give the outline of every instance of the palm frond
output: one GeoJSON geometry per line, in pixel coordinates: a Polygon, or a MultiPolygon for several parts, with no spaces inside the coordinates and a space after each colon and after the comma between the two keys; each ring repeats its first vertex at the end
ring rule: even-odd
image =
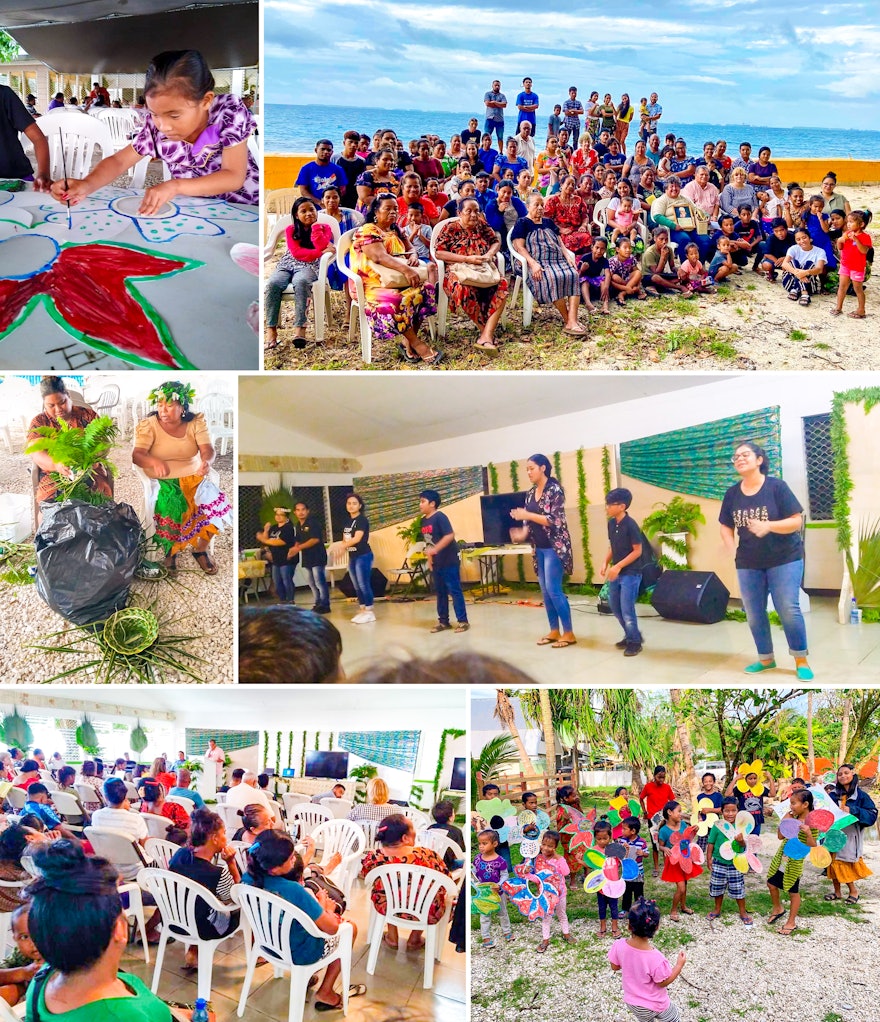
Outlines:
{"type": "Polygon", "coordinates": [[[880,518],[872,523],[860,523],[858,540],[858,566],[854,564],[852,553],[848,548],[846,552],[846,560],[855,599],[858,606],[864,608],[880,608],[880,518]]]}

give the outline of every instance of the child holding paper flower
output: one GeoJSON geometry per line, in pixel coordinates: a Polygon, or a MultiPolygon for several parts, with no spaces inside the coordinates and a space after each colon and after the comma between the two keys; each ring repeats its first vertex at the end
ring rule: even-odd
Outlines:
{"type": "Polygon", "coordinates": [[[777,791],[776,783],[769,773],[763,770],[763,763],[757,759],[754,763],[741,765],[724,792],[725,798],[732,795],[737,799],[738,809],[750,812],[755,820],[754,835],[760,835],[761,827],[765,820],[764,813],[764,794],[767,790],[771,798],[775,798],[777,791]],[[765,778],[767,782],[767,788],[762,784],[765,778]]]}
{"type": "MultiPolygon", "coordinates": [[[[492,889],[500,894],[499,918],[503,937],[507,942],[514,940],[507,905],[507,896],[501,888],[501,883],[509,877],[508,865],[505,859],[498,854],[499,835],[494,829],[484,829],[477,836],[479,852],[473,861],[473,874],[480,883],[488,884],[492,889]]],[[[491,934],[491,916],[487,914],[480,914],[480,925],[482,944],[484,948],[495,948],[495,942],[491,934]]]]}
{"type": "MultiPolygon", "coordinates": [[[[781,891],[789,892],[790,908],[787,921],[778,932],[787,936],[794,932],[801,899],[799,884],[804,868],[805,858],[793,858],[785,854],[785,836],[781,827],[777,833],[780,843],[769,866],[767,884],[773,905],[767,922],[772,925],[786,915],[781,902],[781,891]]],[[[814,802],[812,793],[808,790],[791,792],[789,812],[782,819],[796,819],[799,824],[798,839],[810,848],[816,847],[819,830],[807,825],[806,818],[813,808],[814,802]]]]}
{"type": "MultiPolygon", "coordinates": [[[[536,872],[546,870],[554,873],[555,887],[560,896],[555,908],[555,914],[560,922],[563,940],[568,943],[575,944],[577,939],[571,934],[566,910],[567,902],[566,878],[570,872],[565,857],[558,854],[557,850],[560,838],[559,832],[552,830],[547,830],[541,835],[540,852],[535,860],[534,867],[536,872]]],[[[550,944],[551,914],[541,917],[542,940],[535,949],[537,953],[544,953],[550,944]]]]}
{"type": "Polygon", "coordinates": [[[680,921],[679,911],[685,915],[694,915],[694,910],[686,907],[687,887],[688,880],[693,879],[702,873],[703,854],[696,842],[696,828],[690,827],[682,820],[682,806],[676,801],[670,801],[663,808],[662,813],[664,822],[659,831],[659,841],[666,854],[661,880],[676,885],[669,920],[680,921]]]}
{"type": "MultiPolygon", "coordinates": [[[[708,836],[707,849],[707,861],[711,868],[709,888],[709,895],[715,899],[715,908],[708,915],[709,921],[720,918],[725,892],[729,893],[738,905],[740,917],[744,925],[750,926],[754,923],[747,911],[745,901],[745,875],[733,863],[722,858],[720,854],[721,845],[730,839],[716,822],[708,836]]],[[[732,827],[737,815],[737,800],[733,797],[726,797],[721,807],[723,820],[732,827]]],[[[745,835],[737,835],[741,844],[745,845],[745,835]]]]}

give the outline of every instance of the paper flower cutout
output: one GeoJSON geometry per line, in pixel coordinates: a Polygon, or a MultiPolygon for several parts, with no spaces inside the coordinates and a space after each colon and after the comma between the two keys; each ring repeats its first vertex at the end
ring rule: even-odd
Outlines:
{"type": "Polygon", "coordinates": [[[695,866],[701,865],[704,860],[704,853],[696,842],[697,831],[695,827],[689,827],[681,832],[674,833],[669,837],[670,847],[665,856],[674,864],[679,866],[685,874],[691,873],[695,866]]]}
{"type": "Polygon", "coordinates": [[[537,823],[537,818],[534,812],[527,810],[522,810],[517,817],[517,821],[521,827],[525,827],[529,825],[537,823]]]}
{"type": "Polygon", "coordinates": [[[135,281],[165,278],[202,265],[199,261],[181,257],[165,257],[144,249],[109,242],[77,245],[57,242],[53,237],[33,230],[0,240],[0,341],[21,325],[41,303],[51,318],[76,340],[142,367],[195,368],[180,354],[165,322],[137,290],[135,281]],[[15,246],[14,254],[4,251],[5,246],[15,246]]]}
{"type": "Polygon", "coordinates": [[[757,873],[763,872],[763,865],[758,857],[762,845],[760,836],[752,834],[755,824],[753,815],[741,810],[732,824],[725,820],[718,821],[717,827],[729,838],[718,849],[720,857],[732,863],[741,873],[748,873],[750,869],[757,873]]]}
{"type": "Polygon", "coordinates": [[[584,818],[578,821],[574,821],[568,824],[560,830],[560,834],[570,836],[570,841],[568,845],[568,852],[574,852],[582,847],[588,849],[593,846],[594,838],[593,832],[590,828],[588,818],[584,818]]]}
{"type": "Polygon", "coordinates": [[[521,914],[531,921],[542,918],[553,913],[559,900],[559,894],[555,887],[554,878],[556,874],[548,870],[542,870],[524,877],[510,877],[502,883],[501,887],[521,914]]]}
{"type": "Polygon", "coordinates": [[[57,204],[41,206],[39,211],[45,223],[64,227],[65,237],[81,241],[91,241],[113,237],[133,226],[146,242],[153,244],[170,243],[184,236],[216,237],[226,235],[226,230],[217,221],[257,222],[259,214],[251,207],[226,203],[216,199],[204,197],[180,197],[163,205],[155,215],[142,216],[138,213],[143,197],[142,193],[133,191],[120,195],[118,188],[101,189],[70,209],[70,229],[68,229],[68,209],[57,204]]]}
{"type": "Polygon", "coordinates": [[[831,808],[822,807],[814,809],[807,814],[804,820],[811,829],[818,831],[817,844],[813,846],[807,845],[800,837],[800,822],[792,817],[783,818],[779,825],[779,833],[787,839],[783,849],[785,855],[793,859],[804,859],[809,857],[812,864],[821,869],[825,869],[831,861],[832,854],[840,851],[844,848],[847,839],[842,829],[854,821],[854,818],[840,810],[830,799],[831,808]]]}
{"type": "Polygon", "coordinates": [[[494,889],[492,884],[480,881],[475,875],[471,873],[471,909],[481,915],[490,915],[499,911],[501,903],[500,894],[494,889]]]}
{"type": "Polygon", "coordinates": [[[537,839],[531,839],[523,838],[520,844],[520,853],[525,860],[532,860],[540,853],[540,841],[537,839]]]}
{"type": "Polygon", "coordinates": [[[742,793],[750,792],[756,797],[762,796],[766,790],[762,782],[764,774],[764,763],[760,760],[755,760],[752,764],[746,763],[738,769],[739,779],[736,785],[737,790],[742,793]],[[747,775],[755,773],[759,779],[754,786],[750,786],[745,779],[747,775]]]}
{"type": "Polygon", "coordinates": [[[609,801],[609,805],[608,822],[614,827],[619,826],[623,820],[631,816],[639,818],[641,811],[641,807],[637,800],[633,799],[628,800],[620,796],[609,801]]]}
{"type": "Polygon", "coordinates": [[[591,865],[597,866],[585,878],[583,886],[586,893],[601,893],[610,898],[616,898],[625,892],[626,881],[623,875],[622,863],[620,858],[613,856],[605,856],[597,849],[592,849],[590,854],[593,858],[591,865]]]}
{"type": "Polygon", "coordinates": [[[691,825],[697,828],[697,834],[699,838],[707,835],[715,824],[720,820],[714,805],[710,799],[706,798],[699,798],[696,805],[696,808],[690,820],[691,825]]]}

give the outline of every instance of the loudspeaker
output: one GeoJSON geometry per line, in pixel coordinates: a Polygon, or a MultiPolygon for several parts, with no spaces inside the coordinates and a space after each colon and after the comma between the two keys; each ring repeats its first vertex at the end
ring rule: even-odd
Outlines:
{"type": "Polygon", "coordinates": [[[661,616],[668,619],[710,624],[724,620],[730,593],[715,573],[683,570],[667,570],[662,573],[654,589],[651,603],[661,616]]]}
{"type": "MultiPolygon", "coordinates": [[[[374,567],[371,572],[371,586],[375,597],[380,598],[384,597],[387,589],[387,580],[383,573],[378,569],[374,567]]],[[[335,585],[346,597],[353,598],[357,595],[351,580],[348,571],[335,585]]]]}

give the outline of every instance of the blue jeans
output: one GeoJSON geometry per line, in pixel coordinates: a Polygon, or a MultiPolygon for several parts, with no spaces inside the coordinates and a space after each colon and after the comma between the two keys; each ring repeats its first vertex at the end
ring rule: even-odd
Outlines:
{"type": "Polygon", "coordinates": [[[685,251],[688,244],[693,243],[697,244],[699,251],[699,257],[701,261],[706,260],[708,254],[713,247],[713,243],[711,239],[708,235],[701,235],[694,231],[688,232],[674,229],[670,231],[670,240],[676,243],[678,247],[677,255],[680,261],[683,261],[686,257],[685,251]]]}
{"type": "Polygon", "coordinates": [[[535,551],[538,571],[538,579],[551,631],[560,631],[565,634],[572,632],[572,622],[569,602],[562,589],[563,565],[560,559],[552,547],[545,548],[537,547],[535,551]]]}
{"type": "Polygon", "coordinates": [[[326,579],[325,568],[322,564],[317,566],[307,567],[303,569],[307,575],[308,584],[315,598],[316,606],[325,606],[329,605],[329,588],[326,579]]]}
{"type": "Polygon", "coordinates": [[[460,623],[467,623],[467,615],[465,602],[461,585],[459,564],[458,563],[443,567],[434,566],[433,571],[436,592],[436,599],[438,620],[443,624],[449,624],[449,597],[451,596],[456,620],[460,623]]]}
{"type": "Polygon", "coordinates": [[[780,618],[789,647],[790,654],[795,657],[805,657],[808,653],[805,621],[799,605],[799,592],[804,570],[804,563],[801,559],[768,569],[737,569],[741,597],[749,625],[759,656],[767,658],[773,656],[773,644],[767,610],[768,593],[772,596],[774,606],[780,618]]]}
{"type": "Polygon", "coordinates": [[[278,600],[282,602],[294,602],[295,589],[293,581],[294,564],[277,565],[272,564],[272,576],[275,587],[278,600]]]}
{"type": "Polygon", "coordinates": [[[493,131],[497,133],[499,149],[503,155],[504,151],[504,120],[491,120],[487,118],[484,124],[484,134],[492,135],[493,131]]]}
{"type": "Polygon", "coordinates": [[[278,327],[282,295],[287,286],[292,284],[294,289],[294,327],[304,327],[307,322],[307,303],[311,293],[312,284],[318,280],[317,264],[313,266],[303,266],[294,271],[287,269],[276,269],[268,280],[265,291],[265,305],[266,325],[270,327],[278,327]]]}
{"type": "Polygon", "coordinates": [[[635,607],[641,581],[641,573],[629,575],[621,575],[609,583],[609,603],[613,614],[624,630],[626,642],[640,646],[643,640],[639,628],[635,607]]]}
{"type": "Polygon", "coordinates": [[[372,608],[374,600],[371,584],[371,573],[374,556],[371,552],[350,557],[349,566],[349,574],[355,589],[360,605],[366,608],[372,608]]]}

